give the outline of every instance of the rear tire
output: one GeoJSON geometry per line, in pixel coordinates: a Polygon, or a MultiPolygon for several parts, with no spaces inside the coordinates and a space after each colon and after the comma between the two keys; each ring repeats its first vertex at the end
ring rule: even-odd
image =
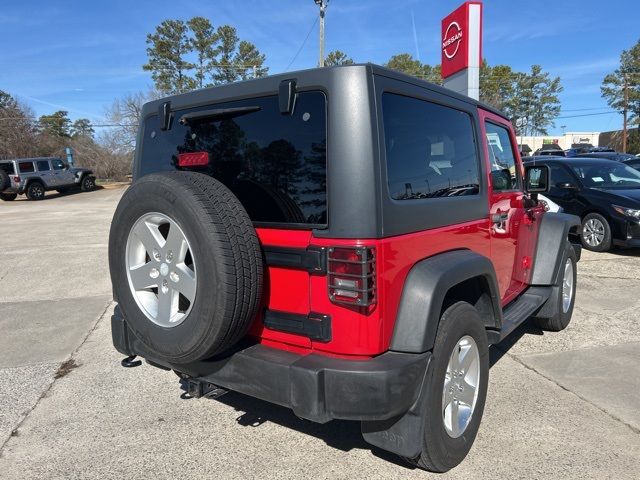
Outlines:
{"type": "Polygon", "coordinates": [[[567,243],[565,247],[565,251],[561,268],[561,277],[559,280],[559,284],[554,287],[553,292],[556,296],[555,300],[556,310],[553,316],[545,318],[537,317],[534,318],[536,323],[542,330],[558,332],[565,329],[570,322],[575,303],[577,272],[577,259],[575,251],[571,244],[567,243]]]}
{"type": "Polygon", "coordinates": [[[412,461],[416,466],[434,472],[445,472],[456,466],[465,458],[473,444],[480,425],[486,398],[489,369],[489,353],[486,332],[478,311],[471,305],[465,302],[457,302],[445,310],[441,317],[435,341],[432,360],[427,373],[426,394],[425,399],[424,438],[421,455],[412,461]],[[454,416],[454,405],[457,401],[458,416],[454,416]],[[455,357],[457,362],[458,368],[451,368],[455,357]],[[473,393],[473,401],[466,398],[473,393]],[[475,382],[475,389],[468,388],[475,382]],[[460,418],[459,422],[454,422],[453,418],[460,418]],[[477,356],[470,357],[475,350],[477,356]]]}
{"type": "Polygon", "coordinates": [[[17,198],[17,194],[13,193],[0,193],[0,200],[7,201],[12,201],[16,199],[17,198]]]}
{"type": "Polygon", "coordinates": [[[35,201],[44,199],[45,195],[45,188],[43,184],[39,182],[31,182],[27,188],[26,195],[29,200],[35,201]]]}
{"type": "Polygon", "coordinates": [[[229,349],[245,335],[256,314],[261,300],[263,267],[261,249],[253,224],[239,201],[224,185],[207,175],[191,172],[169,172],[148,175],[135,182],[123,196],[113,218],[109,241],[109,262],[114,294],[130,329],[153,354],[177,364],[187,363],[212,357],[229,349]],[[175,229],[182,237],[180,250],[187,253],[189,260],[182,260],[171,253],[169,239],[175,229]],[[182,291],[181,286],[172,276],[177,272],[182,283],[186,265],[191,279],[188,290],[182,291]],[[149,269],[149,275],[142,275],[141,286],[133,279],[138,265],[149,269]],[[180,292],[178,300],[161,303],[160,288],[165,296],[180,292]],[[154,226],[155,218],[164,219],[167,231],[154,226]],[[145,230],[149,224],[153,227],[151,238],[145,230]],[[146,234],[148,239],[139,242],[146,234]]]}

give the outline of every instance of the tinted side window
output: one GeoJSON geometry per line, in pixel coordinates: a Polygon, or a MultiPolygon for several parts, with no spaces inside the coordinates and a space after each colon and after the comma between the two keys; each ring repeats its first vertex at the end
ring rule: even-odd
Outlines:
{"type": "Polygon", "coordinates": [[[487,121],[485,124],[491,169],[492,185],[494,191],[504,191],[517,189],[519,184],[519,173],[517,172],[516,163],[511,143],[511,139],[507,128],[498,125],[487,121]]]}
{"type": "Polygon", "coordinates": [[[178,112],[172,128],[166,132],[159,132],[157,117],[152,117],[147,121],[146,132],[156,131],[157,137],[146,137],[142,149],[143,163],[140,175],[162,168],[161,162],[169,160],[176,169],[179,153],[209,152],[209,166],[194,168],[194,170],[209,174],[227,186],[239,198],[254,223],[325,225],[327,221],[326,166],[326,99],[321,91],[298,93],[294,114],[281,115],[277,96],[269,96],[200,107],[178,112]],[[203,118],[191,121],[185,127],[178,122],[183,114],[205,110],[235,108],[257,107],[241,114],[224,118],[203,118]]]}
{"type": "Polygon", "coordinates": [[[19,169],[21,173],[30,173],[35,171],[33,162],[20,162],[19,165],[19,169]]]}
{"type": "Polygon", "coordinates": [[[39,172],[48,171],[50,170],[50,166],[48,161],[46,160],[42,160],[37,162],[37,168],[39,172]]]}
{"type": "Polygon", "coordinates": [[[421,100],[390,93],[383,93],[382,102],[389,192],[392,198],[398,200],[475,195],[479,193],[479,167],[471,115],[464,112],[451,108],[421,100]]]}
{"type": "Polygon", "coordinates": [[[551,180],[550,178],[550,186],[555,188],[558,184],[569,183],[574,185],[577,183],[575,179],[570,172],[567,171],[563,166],[554,164],[549,164],[551,180]]]}
{"type": "Polygon", "coordinates": [[[60,170],[64,169],[64,163],[62,160],[58,159],[55,159],[51,161],[54,170],[60,170]]]}

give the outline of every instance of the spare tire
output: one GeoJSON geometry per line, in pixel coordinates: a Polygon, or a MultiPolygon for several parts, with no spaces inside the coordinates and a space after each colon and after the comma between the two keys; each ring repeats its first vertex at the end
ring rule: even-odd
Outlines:
{"type": "Polygon", "coordinates": [[[133,184],[121,199],[113,218],[109,241],[109,264],[115,298],[129,327],[141,342],[154,354],[173,363],[186,363],[212,357],[230,348],[244,336],[257,312],[261,300],[263,272],[261,248],[253,224],[238,199],[221,183],[209,176],[193,172],[167,172],[147,175],[133,184]]]}
{"type": "Polygon", "coordinates": [[[7,173],[1,168],[0,169],[0,192],[1,192],[10,187],[11,185],[10,179],[7,173]]]}

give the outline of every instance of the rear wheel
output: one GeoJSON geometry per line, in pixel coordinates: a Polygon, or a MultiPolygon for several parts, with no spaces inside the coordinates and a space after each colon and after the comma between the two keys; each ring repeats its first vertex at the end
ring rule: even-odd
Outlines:
{"type": "Polygon", "coordinates": [[[600,252],[608,251],[611,247],[612,239],[611,229],[607,220],[601,215],[597,213],[590,213],[583,218],[582,223],[582,233],[581,237],[583,246],[590,251],[600,252]]]}
{"type": "Polygon", "coordinates": [[[17,194],[13,193],[0,193],[0,200],[7,201],[12,201],[16,199],[17,198],[17,194]]]}
{"type": "Polygon", "coordinates": [[[31,182],[27,188],[26,196],[30,200],[36,201],[37,200],[42,200],[45,196],[45,189],[43,184],[39,182],[31,182]]]}
{"type": "Polygon", "coordinates": [[[421,455],[412,461],[419,467],[433,472],[445,472],[459,464],[469,452],[478,431],[484,408],[487,390],[489,367],[489,356],[487,336],[481,319],[476,309],[466,302],[457,302],[445,310],[441,318],[434,346],[432,361],[427,374],[424,437],[421,455]]]}

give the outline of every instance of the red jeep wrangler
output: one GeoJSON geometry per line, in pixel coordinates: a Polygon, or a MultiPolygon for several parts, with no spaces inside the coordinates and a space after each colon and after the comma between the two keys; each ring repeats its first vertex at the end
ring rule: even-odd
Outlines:
{"type": "Polygon", "coordinates": [[[558,331],[566,327],[573,311],[579,246],[572,246],[580,220],[570,215],[545,213],[535,195],[547,189],[547,167],[523,168],[511,124],[499,111],[448,90],[371,64],[302,71],[197,91],[148,103],[143,109],[134,166],[134,184],[124,195],[113,218],[109,242],[109,260],[116,307],[112,320],[113,343],[129,366],[137,354],[156,367],[175,370],[190,395],[214,397],[230,389],[293,409],[297,416],[321,423],[336,419],[359,420],[367,442],[405,457],[424,469],[443,472],[460,463],[471,447],[479,427],[486,397],[489,368],[489,345],[499,342],[530,316],[544,329],[558,331]]]}

